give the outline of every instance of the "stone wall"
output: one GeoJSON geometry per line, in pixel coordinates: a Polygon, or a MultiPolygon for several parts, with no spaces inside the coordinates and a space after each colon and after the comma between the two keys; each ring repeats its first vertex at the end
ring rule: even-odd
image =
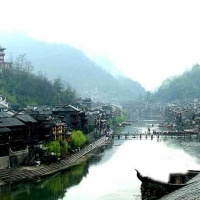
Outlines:
{"type": "Polygon", "coordinates": [[[11,167],[18,166],[23,163],[23,162],[28,156],[28,152],[29,152],[28,148],[24,149],[26,150],[16,151],[15,152],[10,149],[9,151],[10,153],[10,165],[11,167]]]}
{"type": "Polygon", "coordinates": [[[4,156],[6,157],[0,157],[0,169],[4,169],[9,168],[9,156],[4,156]]]}

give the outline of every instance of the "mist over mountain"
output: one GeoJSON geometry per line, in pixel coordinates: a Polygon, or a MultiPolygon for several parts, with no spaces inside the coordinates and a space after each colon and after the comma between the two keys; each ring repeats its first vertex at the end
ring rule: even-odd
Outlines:
{"type": "Polygon", "coordinates": [[[114,77],[119,76],[124,76],[123,72],[121,71],[117,68],[116,67],[108,58],[102,55],[98,56],[94,56],[90,57],[94,62],[100,66],[107,72],[114,76],[114,77]]]}
{"type": "Polygon", "coordinates": [[[110,61],[105,58],[96,58],[97,63],[105,63],[104,67],[100,67],[100,66],[90,59],[81,51],[70,46],[65,44],[52,44],[41,41],[34,40],[26,35],[21,33],[0,33],[0,44],[6,48],[6,59],[10,60],[13,56],[14,58],[25,53],[27,60],[31,61],[32,64],[36,73],[40,72],[46,75],[49,79],[53,80],[59,77],[63,80],[71,85],[77,92],[81,97],[91,97],[95,100],[110,101],[119,102],[137,99],[145,95],[145,90],[139,83],[128,78],[122,77],[115,77],[109,73],[111,73],[115,75],[119,75],[120,73],[114,66],[110,61]]]}

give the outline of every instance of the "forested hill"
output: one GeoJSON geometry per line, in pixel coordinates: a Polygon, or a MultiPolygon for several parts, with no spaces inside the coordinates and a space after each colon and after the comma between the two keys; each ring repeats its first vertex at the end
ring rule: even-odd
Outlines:
{"type": "Polygon", "coordinates": [[[11,55],[15,58],[20,55],[26,54],[26,59],[32,62],[32,64],[36,73],[39,71],[46,75],[49,79],[53,80],[59,76],[63,80],[71,85],[77,92],[82,97],[92,97],[97,100],[110,101],[116,101],[118,102],[137,99],[140,97],[145,95],[145,89],[137,82],[123,77],[117,78],[106,72],[102,68],[96,64],[91,60],[82,52],[68,45],[60,44],[51,44],[39,41],[34,40],[30,38],[23,34],[5,34],[0,33],[0,44],[6,48],[6,57],[8,61],[11,55]]]}
{"type": "Polygon", "coordinates": [[[182,75],[169,78],[164,81],[158,90],[153,96],[154,99],[156,100],[168,102],[178,100],[182,101],[187,100],[198,98],[200,98],[200,65],[198,64],[197,64],[193,66],[192,69],[185,71],[182,75]]]}
{"type": "Polygon", "coordinates": [[[29,63],[25,62],[13,62],[12,68],[8,68],[0,70],[0,93],[6,96],[9,103],[13,104],[17,104],[21,107],[31,106],[36,105],[48,105],[71,104],[76,103],[77,97],[75,91],[73,91],[69,85],[65,85],[60,79],[55,79],[54,82],[49,81],[45,76],[41,75],[37,75],[31,72],[29,63]]]}

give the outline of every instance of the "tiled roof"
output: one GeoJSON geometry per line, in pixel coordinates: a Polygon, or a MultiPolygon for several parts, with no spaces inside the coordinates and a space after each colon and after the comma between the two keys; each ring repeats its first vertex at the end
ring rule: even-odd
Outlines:
{"type": "Polygon", "coordinates": [[[6,106],[0,103],[0,109],[3,109],[8,108],[6,106]]]}
{"type": "Polygon", "coordinates": [[[33,118],[37,120],[38,121],[46,121],[51,119],[51,116],[40,114],[34,116],[33,114],[33,118]]]}
{"type": "Polygon", "coordinates": [[[20,115],[16,115],[15,117],[23,122],[29,122],[36,123],[37,121],[29,115],[27,114],[18,114],[20,115]]]}
{"type": "Polygon", "coordinates": [[[21,126],[25,125],[25,124],[21,122],[21,121],[16,118],[11,117],[9,118],[4,118],[0,119],[0,127],[10,127],[17,126],[21,126]]]}
{"type": "Polygon", "coordinates": [[[179,200],[200,200],[200,174],[199,174],[193,178],[189,181],[186,183],[189,184],[185,186],[180,189],[177,190],[161,198],[163,200],[170,200],[174,199],[179,200]]]}
{"type": "Polygon", "coordinates": [[[81,110],[71,105],[67,105],[69,106],[63,106],[59,107],[61,106],[55,108],[53,111],[62,111],[65,112],[63,111],[67,112],[65,111],[71,112],[75,111],[78,112],[81,110]]]}
{"type": "Polygon", "coordinates": [[[6,112],[0,112],[0,118],[5,118],[13,116],[12,115],[6,112]]]}

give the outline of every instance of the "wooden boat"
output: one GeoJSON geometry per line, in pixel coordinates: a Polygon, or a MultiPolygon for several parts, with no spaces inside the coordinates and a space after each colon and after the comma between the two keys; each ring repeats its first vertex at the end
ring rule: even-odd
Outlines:
{"type": "Polygon", "coordinates": [[[120,146],[122,144],[116,144],[113,146],[120,146]]]}
{"type": "Polygon", "coordinates": [[[156,126],[161,127],[163,127],[170,128],[174,126],[171,124],[165,123],[161,123],[156,126]]]}
{"type": "Polygon", "coordinates": [[[130,122],[122,122],[122,124],[123,126],[128,125],[132,125],[132,123],[130,122]]]}
{"type": "Polygon", "coordinates": [[[152,196],[159,197],[160,197],[172,192],[188,184],[176,184],[164,182],[152,179],[152,178],[146,176],[142,176],[139,171],[135,169],[137,173],[137,178],[142,182],[141,187],[141,192],[144,199],[149,196],[154,197],[152,196]]]}

